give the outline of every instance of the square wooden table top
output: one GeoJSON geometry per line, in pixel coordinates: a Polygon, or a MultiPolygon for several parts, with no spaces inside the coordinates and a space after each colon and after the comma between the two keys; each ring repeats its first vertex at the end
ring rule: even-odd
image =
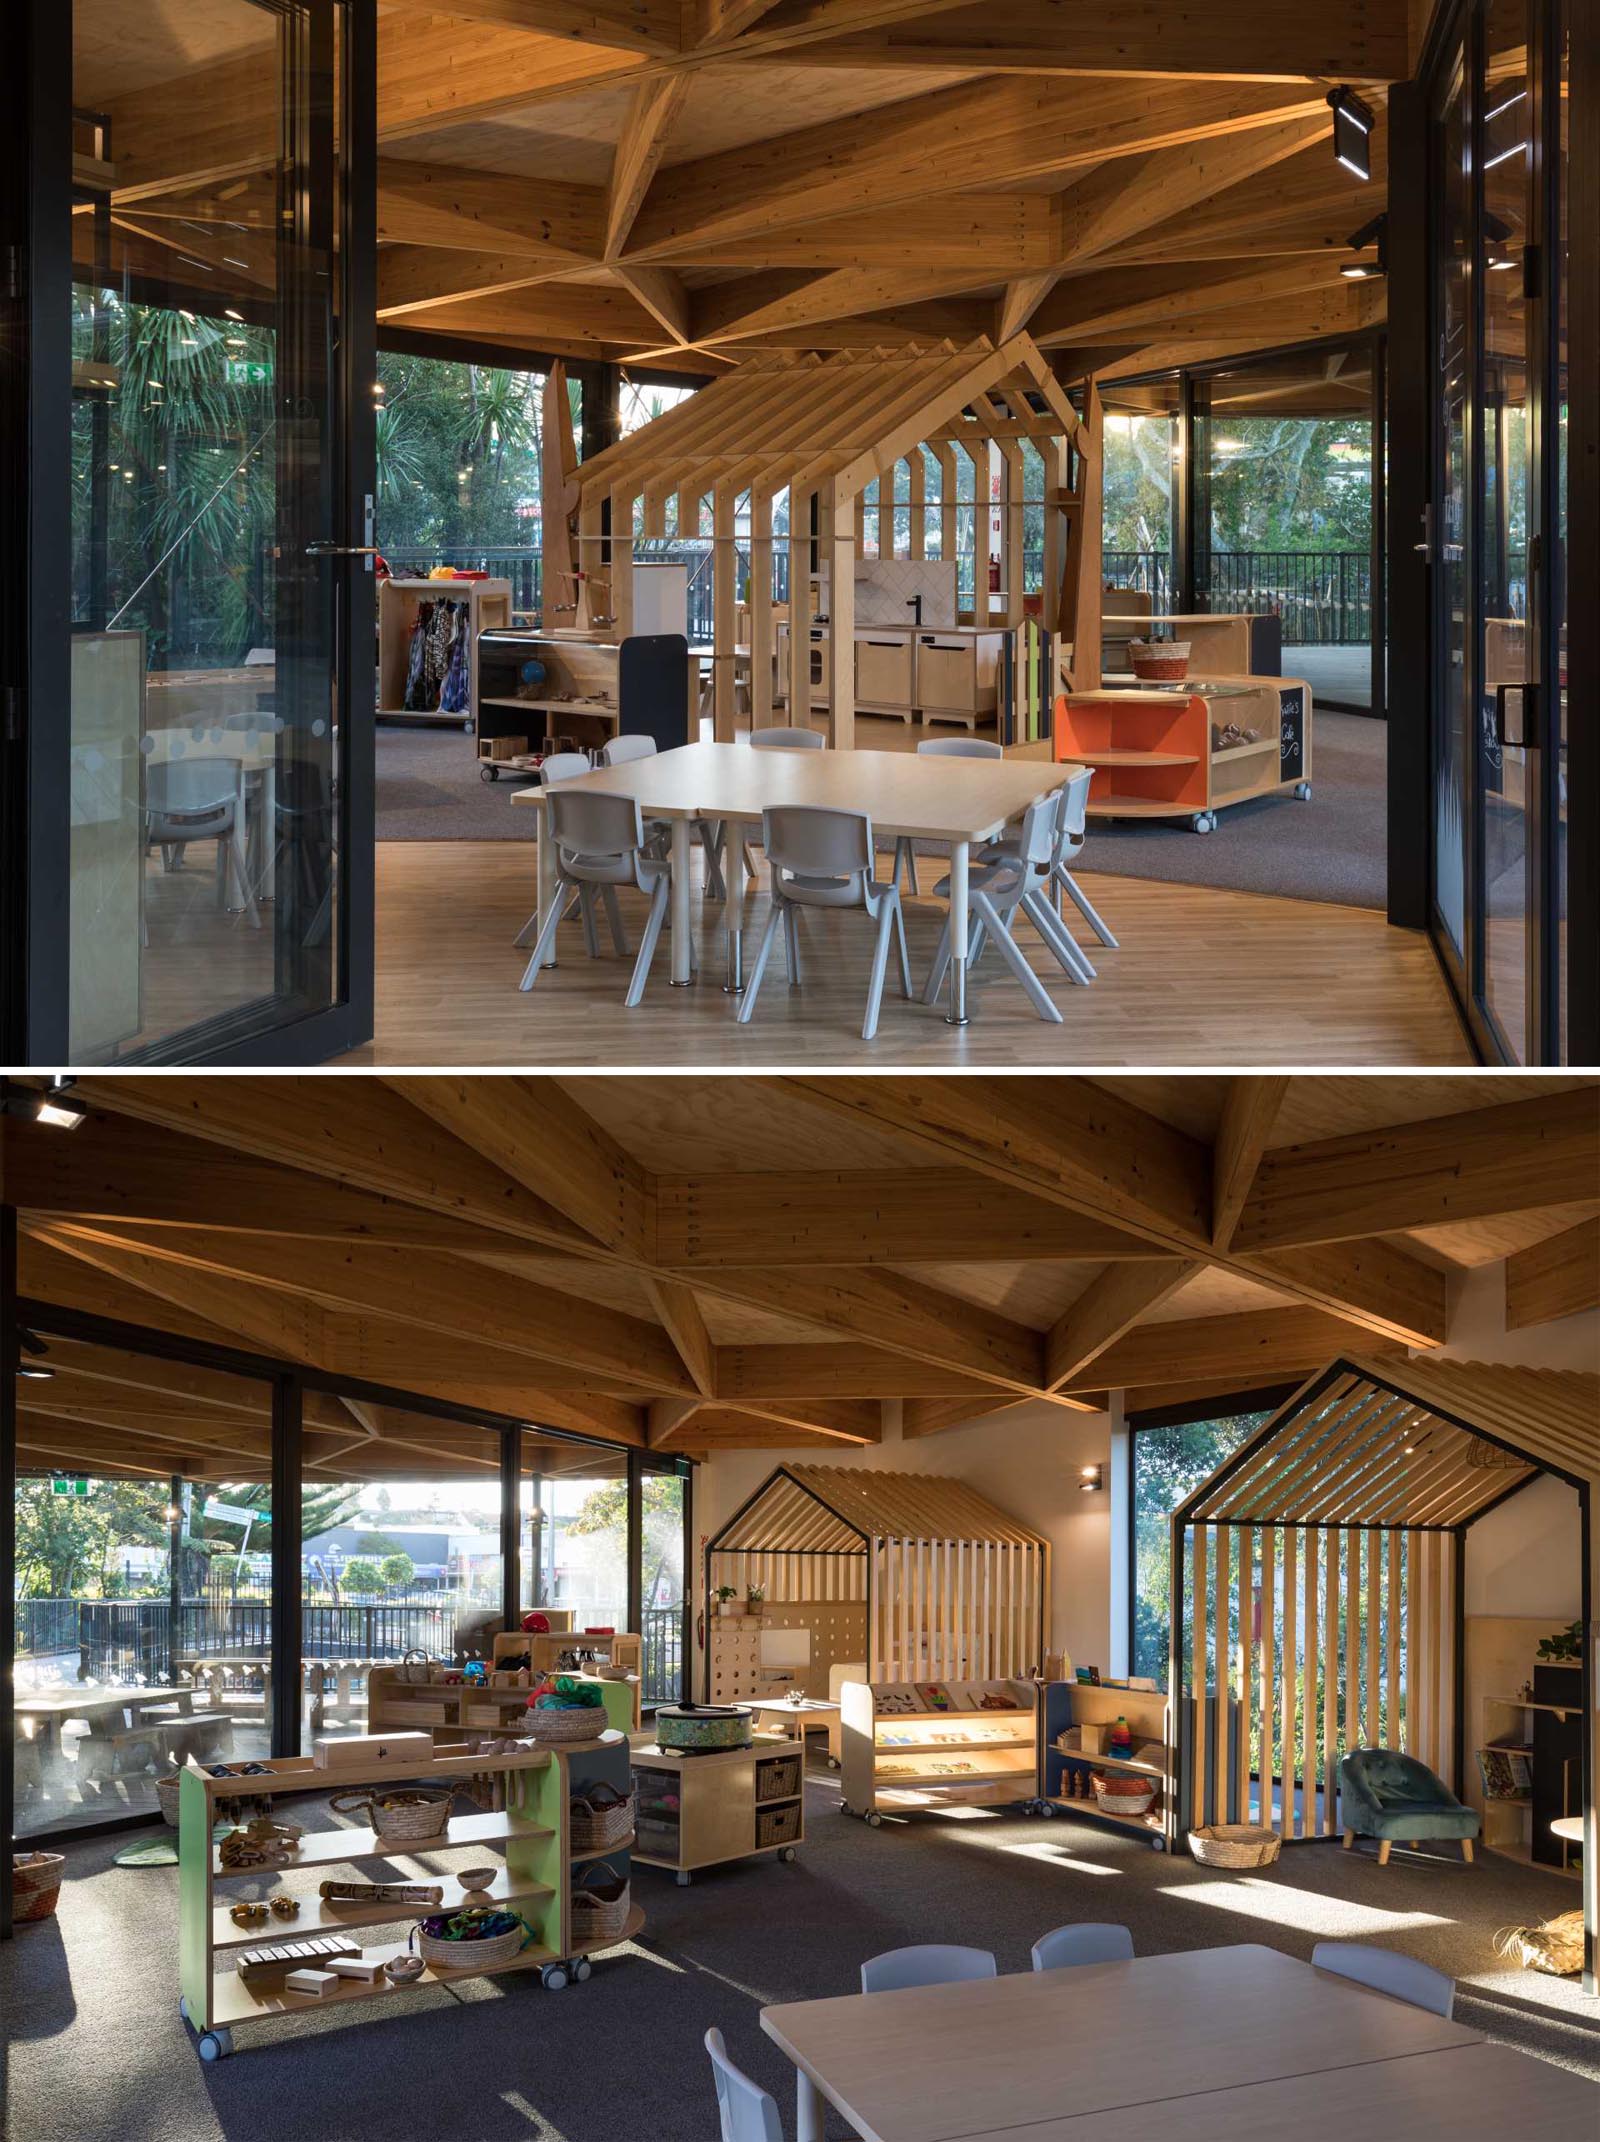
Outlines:
{"type": "MultiPolygon", "coordinates": [[[[649,815],[759,821],[764,808],[789,804],[866,811],[876,832],[887,836],[975,842],[995,837],[1037,798],[1058,789],[1078,768],[1036,759],[980,759],[869,750],[753,749],[746,743],[699,742],[580,777],[570,785],[634,799],[649,815]]],[[[519,790],[512,805],[540,807],[547,792],[541,787],[519,790]]]]}
{"type": "MultiPolygon", "coordinates": [[[[1480,2033],[1369,1991],[1264,1946],[1249,1944],[903,1991],[786,2004],[762,2010],[761,2026],[870,2142],[950,2142],[1011,2131],[1015,2142],[1044,2142],[1028,2126],[1109,2114],[1120,2131],[1130,2107],[1483,2043],[1480,2033]]],[[[1183,2132],[1187,2108],[1166,2104],[1172,2132],[1183,2132]]]]}

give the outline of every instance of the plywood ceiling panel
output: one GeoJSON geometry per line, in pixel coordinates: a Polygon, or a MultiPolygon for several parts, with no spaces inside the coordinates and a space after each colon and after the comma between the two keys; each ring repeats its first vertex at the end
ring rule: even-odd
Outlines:
{"type": "Polygon", "coordinates": [[[1500,1105],[1515,1097],[1527,1098],[1577,1090],[1593,1083],[1579,1076],[1531,1076],[1520,1096],[1515,1096],[1501,1074],[1460,1074],[1291,1079],[1271,1140],[1276,1145],[1330,1138],[1385,1125],[1430,1119],[1500,1105]]]}
{"type": "Polygon", "coordinates": [[[818,1113],[802,1100],[757,1081],[697,1077],[664,1079],[622,1078],[559,1080],[637,1161],[658,1173],[829,1171],[931,1165],[928,1154],[912,1141],[865,1126],[858,1127],[818,1113]]]}

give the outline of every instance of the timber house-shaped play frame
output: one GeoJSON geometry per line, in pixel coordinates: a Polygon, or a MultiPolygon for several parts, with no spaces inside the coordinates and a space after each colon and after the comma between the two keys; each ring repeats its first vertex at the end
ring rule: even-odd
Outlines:
{"type": "Polygon", "coordinates": [[[789,493],[790,707],[811,704],[809,606],[792,599],[825,567],[829,584],[826,682],[831,744],[840,749],[854,745],[854,566],[862,546],[862,501],[870,486],[885,486],[892,505],[895,468],[908,462],[911,560],[925,558],[926,511],[941,511],[942,557],[955,559],[957,503],[956,456],[973,462],[979,531],[975,597],[983,606],[989,581],[983,529],[991,455],[1000,467],[1000,576],[1004,606],[963,615],[963,621],[1004,630],[1023,621],[1024,440],[1033,443],[1044,463],[1044,559],[1040,624],[1081,653],[1088,685],[1098,686],[1101,630],[1101,423],[1098,396],[1091,385],[1080,417],[1031,337],[1021,332],[1002,342],[817,354],[759,351],[694,396],[578,466],[566,495],[577,492],[578,626],[624,639],[632,630],[632,575],[618,570],[617,533],[632,529],[646,539],[665,537],[668,502],[676,499],[676,531],[698,535],[702,499],[712,500],[715,737],[735,737],[736,509],[748,492],[751,723],[772,725],[774,624],[772,594],[773,502],[789,493]],[[924,446],[941,473],[940,500],[927,502],[924,446]]]}
{"type": "Polygon", "coordinates": [[[708,1613],[720,1584],[765,1588],[768,1626],[812,1630],[812,1670],[825,1690],[830,1665],[865,1662],[869,1682],[1028,1676],[1042,1668],[1049,1634],[1050,1554],[1049,1544],[958,1479],[792,1463],[777,1468],[710,1540],[704,1553],[708,1613]]]}
{"type": "Polygon", "coordinates": [[[1252,1767],[1264,1800],[1259,1816],[1290,1842],[1338,1835],[1337,1768],[1346,1749],[1379,1743],[1414,1754],[1462,1794],[1466,1755],[1464,1571],[1468,1528],[1546,1474],[1576,1490],[1581,1517],[1584,1730],[1582,1787],[1585,1993],[1595,1996],[1600,1955],[1600,1719],[1596,1712],[1596,1617],[1600,1610],[1600,1376],[1452,1359],[1347,1357],[1320,1371],[1179,1506],[1171,1518],[1169,1689],[1181,1691],[1170,1843],[1201,1823],[1251,1821],[1252,1767]],[[1240,1612],[1256,1588],[1260,1614],[1240,1612]],[[1342,1657],[1342,1676],[1318,1668],[1342,1657]]]}

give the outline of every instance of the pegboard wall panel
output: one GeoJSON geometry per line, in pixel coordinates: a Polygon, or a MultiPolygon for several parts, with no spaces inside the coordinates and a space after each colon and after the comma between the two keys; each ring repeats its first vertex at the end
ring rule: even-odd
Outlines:
{"type": "Polygon", "coordinates": [[[863,1602],[769,1599],[761,1616],[714,1617],[711,1623],[708,1700],[720,1702],[747,1702],[763,1696],[780,1696],[792,1687],[802,1687],[808,1696],[827,1698],[830,1666],[863,1659],[866,1648],[866,1610],[863,1602]],[[762,1629],[807,1630],[811,1637],[811,1663],[804,1669],[762,1667],[760,1638],[762,1629]]]}

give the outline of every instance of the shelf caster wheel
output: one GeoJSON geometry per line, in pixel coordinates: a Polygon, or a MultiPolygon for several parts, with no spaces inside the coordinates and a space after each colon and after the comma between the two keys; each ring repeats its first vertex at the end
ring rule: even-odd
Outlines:
{"type": "Polygon", "coordinates": [[[464,733],[471,736],[474,732],[474,723],[470,716],[463,720],[461,725],[464,733]]]}
{"type": "Polygon", "coordinates": [[[1158,1853],[1164,1852],[1166,1848],[1164,1839],[1157,1837],[1152,1837],[1150,1840],[1151,1848],[1158,1853]]]}
{"type": "Polygon", "coordinates": [[[186,2023],[189,2019],[189,2011],[186,1996],[180,1995],[178,2006],[180,2016],[186,2023]]]}
{"type": "Polygon", "coordinates": [[[486,783],[498,782],[499,777],[499,768],[491,764],[486,764],[480,768],[480,779],[486,783]]]}
{"type": "Polygon", "coordinates": [[[571,1976],[576,1983],[584,1983],[591,1977],[593,1967],[588,1957],[582,1957],[573,1962],[571,1976]]]}
{"type": "Polygon", "coordinates": [[[1040,1813],[1047,1819],[1054,1819],[1059,1811],[1055,1803],[1047,1800],[1040,1803],[1040,1813]]]}
{"type": "Polygon", "coordinates": [[[1196,833],[1201,835],[1208,834],[1214,830],[1216,823],[1215,813],[1203,812],[1194,816],[1191,821],[1192,830],[1196,833]]]}
{"type": "Polygon", "coordinates": [[[875,1810],[868,1810],[864,1818],[868,1826],[876,1828],[881,1826],[882,1818],[880,1813],[875,1810]]]}
{"type": "Polygon", "coordinates": [[[1311,800],[1312,788],[1310,781],[1303,781],[1295,785],[1294,794],[1296,799],[1306,803],[1311,800]]]}
{"type": "Polygon", "coordinates": [[[548,1990],[557,1991],[565,1989],[569,1982],[567,1969],[561,1964],[546,1964],[541,1970],[541,1985],[548,1990]]]}
{"type": "Polygon", "coordinates": [[[231,2032],[225,2029],[203,2033],[198,2040],[198,2051],[203,2062],[215,2062],[229,2056],[233,2050],[233,2041],[231,2032]]]}
{"type": "Polygon", "coordinates": [[[685,1887],[690,1886],[692,1879],[691,1871],[679,1869],[675,1876],[676,1886],[685,1887]]]}
{"type": "Polygon", "coordinates": [[[853,1811],[849,1803],[841,1799],[839,1806],[839,1812],[844,1816],[850,1816],[853,1811]]]}
{"type": "Polygon", "coordinates": [[[787,1864],[792,1864],[796,1858],[796,1853],[794,1847],[783,1847],[778,1854],[779,1860],[787,1864]]]}
{"type": "Polygon", "coordinates": [[[842,1767],[839,1759],[830,1755],[827,1759],[827,1768],[832,1772],[838,1773],[842,1767]]]}

